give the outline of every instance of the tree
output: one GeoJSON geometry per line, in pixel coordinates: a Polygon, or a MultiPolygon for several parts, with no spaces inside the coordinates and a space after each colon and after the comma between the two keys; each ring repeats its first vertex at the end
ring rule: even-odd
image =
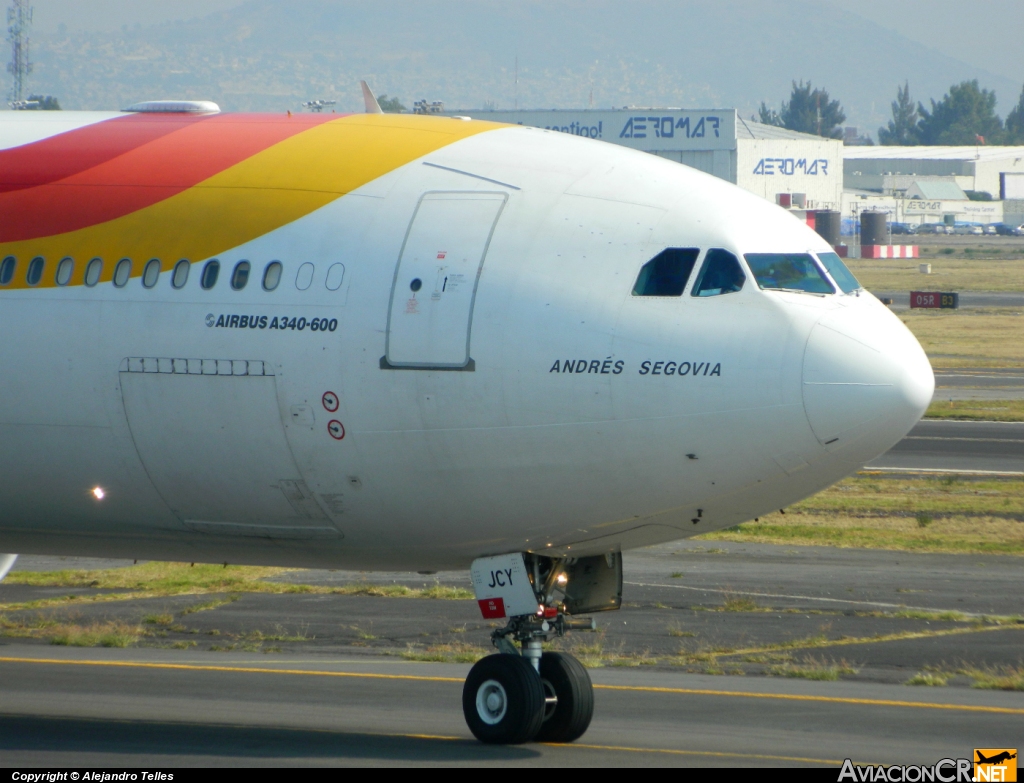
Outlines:
{"type": "Polygon", "coordinates": [[[931,111],[926,110],[922,104],[918,105],[919,120],[917,130],[921,143],[928,145],[972,145],[980,143],[997,143],[1002,140],[1003,123],[995,113],[996,97],[994,91],[980,89],[977,79],[953,85],[940,102],[931,99],[931,111]]]}
{"type": "Polygon", "coordinates": [[[1021,95],[1017,105],[1013,108],[1007,116],[1005,122],[1005,128],[1004,141],[1008,144],[1024,144],[1024,89],[1022,89],[1021,95]]]}
{"type": "Polygon", "coordinates": [[[792,93],[789,102],[783,102],[779,116],[784,127],[791,130],[832,138],[842,138],[843,134],[841,126],[846,117],[838,100],[831,100],[828,92],[820,88],[812,90],[811,81],[806,84],[802,81],[798,85],[794,80],[792,93]]]}
{"type": "Polygon", "coordinates": [[[764,124],[775,126],[782,127],[783,123],[777,111],[769,107],[762,101],[759,108],[759,115],[751,118],[764,124]]]}
{"type": "Polygon", "coordinates": [[[909,83],[905,82],[902,88],[898,87],[896,100],[891,103],[893,119],[889,121],[887,128],[879,128],[878,135],[880,145],[909,146],[919,144],[917,133],[917,126],[919,119],[917,107],[911,98],[909,92],[909,83]]]}
{"type": "Polygon", "coordinates": [[[400,113],[406,111],[407,109],[400,101],[397,97],[388,98],[387,94],[381,94],[377,99],[382,112],[387,113],[400,113]]]}
{"type": "Polygon", "coordinates": [[[37,110],[61,110],[58,99],[52,96],[30,95],[27,101],[35,101],[40,104],[34,108],[37,110]]]}

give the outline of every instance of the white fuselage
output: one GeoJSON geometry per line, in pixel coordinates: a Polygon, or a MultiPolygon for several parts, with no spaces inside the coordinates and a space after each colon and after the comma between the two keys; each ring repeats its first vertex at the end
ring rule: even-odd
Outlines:
{"type": "Polygon", "coordinates": [[[179,291],[165,272],[152,289],[140,283],[0,291],[0,551],[304,566],[434,570],[466,566],[478,556],[519,551],[585,555],[663,542],[738,524],[801,499],[847,475],[903,438],[929,403],[934,382],[927,359],[904,325],[869,293],[822,295],[760,290],[750,274],[738,293],[708,297],[680,297],[632,296],[641,266],[667,247],[756,252],[828,252],[826,242],[775,205],[690,168],[615,146],[533,129],[509,127],[474,135],[409,163],[297,220],[220,255],[220,282],[209,291],[200,287],[201,261],[179,291]],[[435,208],[465,213],[439,237],[413,220],[416,211],[435,208]],[[251,282],[240,292],[228,285],[233,267],[242,258],[252,262],[251,282]],[[275,259],[283,265],[282,283],[270,293],[259,285],[265,266],[275,259]],[[441,306],[426,329],[402,323],[441,306]],[[482,265],[457,266],[476,246],[484,253],[482,265]],[[423,288],[411,292],[407,277],[415,274],[423,288]]]}

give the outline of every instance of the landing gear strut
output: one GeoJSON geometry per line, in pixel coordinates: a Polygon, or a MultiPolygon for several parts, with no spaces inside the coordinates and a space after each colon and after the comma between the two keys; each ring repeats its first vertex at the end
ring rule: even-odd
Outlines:
{"type": "Polygon", "coordinates": [[[475,663],[465,683],[462,698],[465,718],[472,733],[483,743],[514,744],[532,741],[570,743],[586,733],[594,711],[593,687],[588,672],[578,660],[568,653],[542,651],[542,643],[552,636],[563,636],[568,630],[595,630],[595,621],[570,619],[567,609],[576,613],[617,609],[621,603],[621,557],[616,553],[608,556],[570,560],[518,554],[474,561],[473,578],[479,602],[486,618],[500,600],[501,606],[536,607],[534,613],[512,615],[505,627],[492,632],[492,642],[499,652],[475,663]],[[501,574],[506,574],[510,587],[517,588],[517,574],[529,574],[529,591],[525,602],[511,590],[498,592],[502,598],[489,594],[478,585],[485,584],[492,589],[501,582],[501,574]]]}

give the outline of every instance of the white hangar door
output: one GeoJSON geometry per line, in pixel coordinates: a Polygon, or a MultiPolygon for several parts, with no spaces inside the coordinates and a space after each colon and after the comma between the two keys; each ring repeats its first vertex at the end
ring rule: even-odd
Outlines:
{"type": "Polygon", "coordinates": [[[431,192],[422,197],[410,224],[397,266],[392,291],[387,331],[386,366],[415,368],[467,368],[470,363],[470,338],[477,283],[493,230],[507,198],[505,193],[475,192],[431,192]]]}
{"type": "Polygon", "coordinates": [[[319,538],[340,536],[302,479],[286,440],[276,392],[276,379],[270,366],[262,361],[132,358],[124,361],[119,375],[123,401],[134,443],[148,475],[171,510],[189,529],[209,534],[275,538],[319,538]]]}

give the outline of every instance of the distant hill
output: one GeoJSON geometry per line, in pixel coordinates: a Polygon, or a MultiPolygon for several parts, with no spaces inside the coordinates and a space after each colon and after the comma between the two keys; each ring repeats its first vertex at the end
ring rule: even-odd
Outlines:
{"type": "Polygon", "coordinates": [[[304,0],[299,3],[253,0],[236,8],[201,19],[116,32],[39,37],[34,41],[36,66],[30,89],[57,96],[65,108],[119,108],[142,99],[197,98],[216,100],[225,110],[294,110],[311,97],[338,100],[338,110],[360,110],[357,80],[366,77],[376,91],[399,96],[408,107],[417,97],[444,101],[447,107],[546,108],[588,107],[624,106],[737,107],[748,117],[762,99],[776,106],[789,94],[791,80],[809,79],[842,101],[850,123],[873,133],[887,118],[897,84],[909,78],[914,99],[940,98],[953,82],[974,78],[998,93],[1003,113],[1014,103],[1022,85],[964,64],[833,6],[807,0],[631,0],[563,0],[556,2],[502,0],[304,0]],[[515,57],[519,62],[518,96],[514,82],[515,57]]]}

